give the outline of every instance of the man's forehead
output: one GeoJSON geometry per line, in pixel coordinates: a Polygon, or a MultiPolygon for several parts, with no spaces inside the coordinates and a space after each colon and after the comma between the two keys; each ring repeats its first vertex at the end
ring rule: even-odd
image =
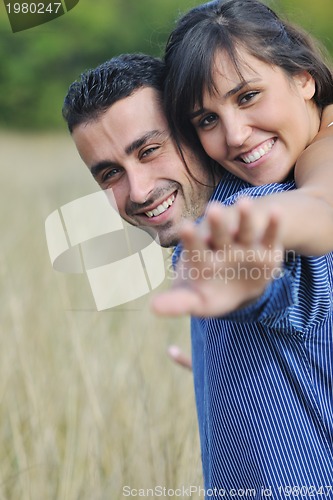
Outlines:
{"type": "MultiPolygon", "coordinates": [[[[165,119],[165,117],[161,103],[162,101],[162,94],[155,89],[151,87],[141,87],[133,92],[128,96],[120,99],[110,107],[118,110],[121,109],[125,111],[128,109],[131,112],[135,112],[144,113],[148,115],[156,115],[161,118],[165,119]]],[[[145,116],[143,114],[142,118],[145,116]]]]}
{"type": "Polygon", "coordinates": [[[171,140],[169,128],[161,106],[158,92],[152,88],[145,87],[137,90],[129,96],[118,101],[112,105],[98,117],[76,127],[73,132],[73,138],[80,153],[86,164],[91,165],[102,159],[115,159],[120,156],[128,156],[134,153],[141,147],[154,141],[160,143],[171,140]]]}
{"type": "Polygon", "coordinates": [[[158,92],[154,88],[146,87],[137,90],[127,97],[121,99],[113,104],[97,118],[96,122],[99,126],[122,134],[133,135],[134,140],[138,134],[140,136],[154,130],[164,131],[168,129],[167,121],[162,108],[158,92]]]}

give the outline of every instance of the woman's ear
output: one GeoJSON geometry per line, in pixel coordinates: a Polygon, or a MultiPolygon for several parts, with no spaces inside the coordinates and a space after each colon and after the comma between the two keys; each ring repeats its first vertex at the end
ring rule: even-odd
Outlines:
{"type": "Polygon", "coordinates": [[[314,97],[316,89],[316,83],[314,79],[310,74],[310,73],[304,70],[293,77],[295,83],[297,87],[300,91],[305,100],[310,100],[314,97]]]}

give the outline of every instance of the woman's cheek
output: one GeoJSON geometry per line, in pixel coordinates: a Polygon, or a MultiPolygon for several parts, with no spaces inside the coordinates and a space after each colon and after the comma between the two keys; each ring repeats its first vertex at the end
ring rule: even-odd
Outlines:
{"type": "Polygon", "coordinates": [[[224,160],[225,155],[224,150],[225,150],[222,139],[221,138],[215,137],[216,138],[210,137],[206,137],[206,138],[202,140],[202,143],[203,147],[208,155],[209,156],[216,161],[220,163],[224,160]]]}

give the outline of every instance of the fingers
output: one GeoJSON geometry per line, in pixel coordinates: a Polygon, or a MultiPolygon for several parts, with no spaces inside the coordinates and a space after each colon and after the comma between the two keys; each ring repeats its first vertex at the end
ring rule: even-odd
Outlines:
{"type": "Polygon", "coordinates": [[[257,243],[258,238],[258,234],[257,227],[255,223],[255,219],[253,211],[253,202],[248,198],[242,198],[237,202],[237,206],[239,213],[239,224],[238,231],[236,237],[236,241],[246,247],[250,247],[257,243]]]}
{"type": "Polygon", "coordinates": [[[205,240],[206,238],[204,232],[207,230],[200,230],[197,224],[186,222],[183,226],[180,234],[183,246],[183,253],[186,248],[187,258],[191,260],[192,253],[198,254],[198,252],[203,252],[207,247],[205,240]]]}
{"type": "Polygon", "coordinates": [[[271,267],[271,276],[277,278],[281,277],[282,267],[284,256],[283,248],[281,242],[281,223],[280,214],[278,210],[274,209],[271,213],[265,232],[262,239],[262,247],[269,250],[268,254],[270,258],[269,264],[271,267]]]}
{"type": "Polygon", "coordinates": [[[223,249],[231,244],[238,223],[237,219],[238,219],[237,215],[235,211],[228,211],[224,207],[217,203],[213,203],[207,210],[207,223],[210,228],[210,236],[209,243],[212,249],[223,249]]]}
{"type": "Polygon", "coordinates": [[[247,198],[241,198],[236,204],[231,207],[222,207],[219,203],[212,204],[207,211],[207,220],[210,225],[211,233],[210,243],[213,248],[224,249],[233,243],[238,243],[246,247],[253,245],[257,242],[259,234],[255,218],[255,214],[253,210],[253,201],[247,198]]]}
{"type": "Polygon", "coordinates": [[[199,315],[202,310],[202,305],[199,297],[192,288],[178,287],[170,290],[170,291],[159,294],[152,298],[150,305],[153,312],[159,315],[175,317],[188,314],[199,315]]]}
{"type": "Polygon", "coordinates": [[[254,201],[248,198],[243,198],[238,201],[237,206],[239,213],[239,225],[235,241],[245,247],[254,247],[258,245],[272,249],[280,243],[281,239],[281,226],[280,213],[277,207],[271,207],[268,214],[266,213],[265,221],[261,226],[256,219],[256,212],[254,209],[254,201]]]}
{"type": "Polygon", "coordinates": [[[270,213],[267,225],[261,241],[262,245],[267,248],[275,248],[280,246],[281,236],[281,223],[279,211],[275,207],[270,213]]]}
{"type": "Polygon", "coordinates": [[[167,351],[170,358],[177,364],[187,369],[192,370],[192,363],[191,358],[183,353],[178,346],[174,345],[170,345],[172,346],[169,346],[167,351]]]}
{"type": "Polygon", "coordinates": [[[205,251],[207,246],[197,227],[194,223],[185,223],[181,231],[181,237],[183,248],[176,266],[177,274],[176,282],[179,284],[190,279],[193,274],[192,269],[198,270],[199,276],[205,259],[205,251]]]}
{"type": "Polygon", "coordinates": [[[195,251],[203,251],[207,248],[223,250],[231,244],[237,241],[244,245],[249,246],[255,242],[257,235],[255,221],[252,209],[252,203],[250,199],[241,199],[237,204],[231,207],[225,207],[218,203],[211,203],[206,212],[206,218],[198,224],[184,224],[181,236],[184,247],[190,252],[195,251]]]}

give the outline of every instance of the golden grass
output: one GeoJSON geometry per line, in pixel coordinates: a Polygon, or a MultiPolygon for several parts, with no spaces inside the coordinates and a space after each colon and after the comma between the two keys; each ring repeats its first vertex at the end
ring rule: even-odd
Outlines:
{"type": "Polygon", "coordinates": [[[1,298],[0,367],[0,500],[91,500],[122,499],[124,485],[139,489],[160,486],[172,489],[202,484],[198,436],[191,374],[172,364],[165,354],[168,343],[178,343],[189,351],[189,320],[169,320],[156,318],[148,310],[148,297],[124,307],[99,313],[93,310],[89,286],[84,276],[64,275],[52,270],[45,241],[44,223],[47,216],[61,205],[98,190],[77,155],[68,136],[21,136],[2,132],[0,136],[2,193],[0,220],[2,249],[0,254],[1,298]]]}

